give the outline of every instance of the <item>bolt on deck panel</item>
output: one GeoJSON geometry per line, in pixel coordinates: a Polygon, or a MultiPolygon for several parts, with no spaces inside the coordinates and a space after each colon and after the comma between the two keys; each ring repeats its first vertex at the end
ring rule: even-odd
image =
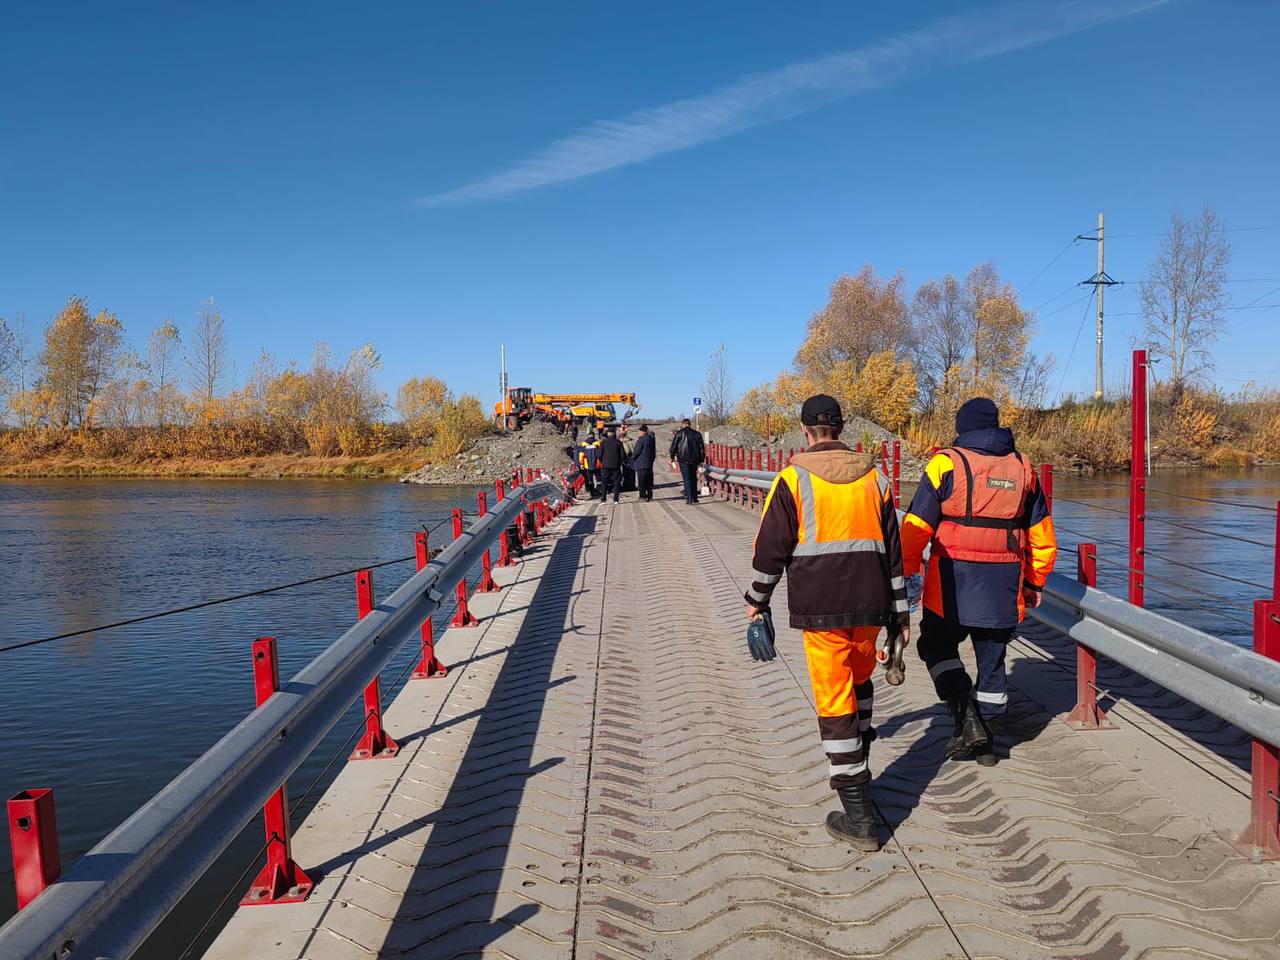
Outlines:
{"type": "Polygon", "coordinates": [[[1020,642],[1010,649],[1011,715],[997,768],[941,759],[949,724],[914,653],[903,688],[876,683],[876,722],[882,733],[870,756],[885,849],[867,856],[830,841],[821,824],[833,801],[813,718],[799,633],[785,627],[785,586],[778,591],[779,661],[757,665],[744,653],[742,603],[756,517],[734,506],[661,499],[652,504],[580,505],[555,524],[519,569],[494,573],[509,589],[473,600],[481,627],[445,631],[438,646],[450,677],[409,683],[386,713],[388,729],[405,746],[397,759],[349,764],[296,835],[295,857],[321,880],[307,904],[240,909],[206,956],[214,958],[445,957],[950,957],[1273,957],[1280,937],[1280,865],[1250,863],[1225,841],[1224,823],[1244,824],[1247,806],[1227,767],[1194,766],[1173,752],[1204,753],[1165,722],[1157,738],[1121,718],[1119,732],[1082,735],[1059,722],[1066,685],[1040,645],[1020,642]]]}

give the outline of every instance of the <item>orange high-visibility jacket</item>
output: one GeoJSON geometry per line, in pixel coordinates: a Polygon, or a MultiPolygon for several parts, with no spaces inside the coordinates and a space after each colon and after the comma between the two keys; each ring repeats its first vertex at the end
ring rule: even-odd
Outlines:
{"type": "Polygon", "coordinates": [[[882,625],[905,620],[908,610],[897,519],[889,483],[875,468],[872,455],[854,453],[838,441],[826,441],[793,458],[792,463],[778,474],[767,498],[754,546],[752,583],[744,598],[754,606],[766,607],[784,571],[788,579],[788,602],[791,626],[810,630],[882,625]]]}

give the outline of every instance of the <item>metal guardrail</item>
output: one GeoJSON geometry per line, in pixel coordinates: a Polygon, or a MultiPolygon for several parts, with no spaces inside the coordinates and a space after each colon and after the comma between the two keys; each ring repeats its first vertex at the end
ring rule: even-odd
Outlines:
{"type": "Polygon", "coordinates": [[[1050,574],[1041,607],[1027,611],[1028,615],[1094,651],[1155,682],[1269,744],[1280,742],[1280,663],[1059,574],[1050,574]]]}
{"type": "MultiPolygon", "coordinates": [[[[1027,611],[1029,616],[1215,714],[1257,738],[1272,744],[1280,743],[1280,663],[1059,574],[1050,575],[1041,607],[1027,611]]],[[[768,490],[778,473],[704,465],[703,474],[713,481],[768,490]]]]}
{"type": "Polygon", "coordinates": [[[520,486],[365,616],[68,870],[62,877],[0,929],[0,956],[7,960],[59,960],[78,958],[121,960],[131,955],[292,773],[440,605],[527,504],[553,497],[560,487],[546,480],[520,486]]]}

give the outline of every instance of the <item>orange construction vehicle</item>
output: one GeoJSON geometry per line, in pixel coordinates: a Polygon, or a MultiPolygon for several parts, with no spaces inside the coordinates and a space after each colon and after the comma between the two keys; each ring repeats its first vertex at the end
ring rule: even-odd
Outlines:
{"type": "Polygon", "coordinates": [[[529,387],[517,387],[508,389],[506,400],[494,404],[494,422],[499,428],[516,429],[533,420],[541,420],[566,426],[576,421],[585,425],[601,428],[609,423],[620,422],[614,404],[624,404],[629,408],[620,420],[624,422],[634,415],[639,406],[634,392],[600,393],[536,393],[529,387]]]}

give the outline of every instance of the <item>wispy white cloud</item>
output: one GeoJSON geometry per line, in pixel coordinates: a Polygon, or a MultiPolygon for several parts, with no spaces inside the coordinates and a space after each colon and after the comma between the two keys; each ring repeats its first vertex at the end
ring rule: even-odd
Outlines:
{"type": "Polygon", "coordinates": [[[1073,0],[1056,3],[1022,0],[937,20],[919,30],[898,35],[881,42],[785,66],[775,71],[750,74],[709,92],[592,123],[507,168],[453,189],[420,198],[417,203],[427,206],[455,205],[493,200],[640,162],[814,110],[830,103],[894,83],[910,73],[983,60],[1036,45],[1162,5],[1172,0],[1073,0]]]}

